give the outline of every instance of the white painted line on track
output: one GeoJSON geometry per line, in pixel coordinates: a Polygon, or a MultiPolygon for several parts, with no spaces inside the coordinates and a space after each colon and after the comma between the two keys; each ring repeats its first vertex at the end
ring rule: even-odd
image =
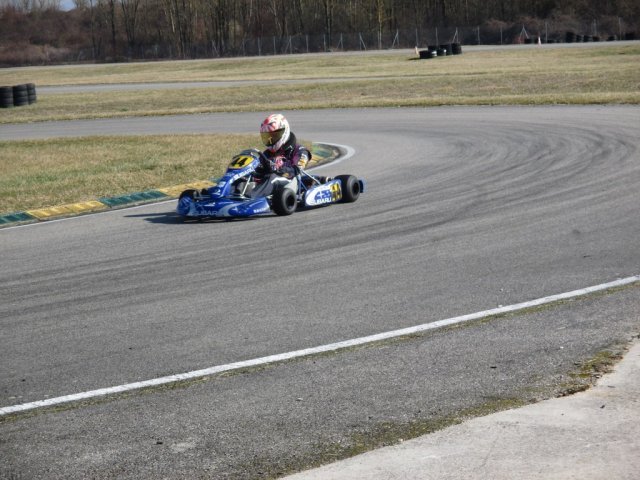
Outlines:
{"type": "Polygon", "coordinates": [[[158,378],[58,397],[38,401],[0,408],[0,416],[46,407],[50,407],[67,403],[173,383],[241,369],[269,364],[343,349],[427,331],[480,319],[495,315],[503,314],[582,296],[601,291],[634,283],[640,282],[640,275],[637,275],[594,286],[511,305],[419,325],[325,345],[268,356],[158,378]]]}
{"type": "Polygon", "coordinates": [[[328,145],[339,148],[345,152],[342,156],[339,157],[335,160],[312,168],[308,171],[314,171],[322,169],[330,166],[334,166],[340,163],[349,159],[355,155],[355,150],[353,147],[327,142],[316,142],[316,143],[328,145]]]}

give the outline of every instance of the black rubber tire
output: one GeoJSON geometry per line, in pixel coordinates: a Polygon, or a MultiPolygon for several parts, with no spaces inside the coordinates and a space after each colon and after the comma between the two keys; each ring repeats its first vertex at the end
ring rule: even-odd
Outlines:
{"type": "Polygon", "coordinates": [[[440,49],[444,50],[444,55],[446,55],[448,56],[453,54],[453,48],[452,44],[442,44],[441,46],[440,44],[440,49]]]}
{"type": "Polygon", "coordinates": [[[272,209],[277,215],[284,216],[293,214],[297,207],[297,199],[295,193],[289,188],[287,188],[283,185],[275,185],[272,194],[272,209]]]}
{"type": "Polygon", "coordinates": [[[21,85],[16,85],[12,87],[13,93],[13,102],[14,106],[21,106],[28,105],[28,92],[26,83],[21,85]]]}
{"type": "Polygon", "coordinates": [[[361,188],[360,183],[356,177],[352,175],[341,175],[334,178],[340,180],[341,184],[342,197],[339,203],[350,203],[355,202],[358,198],[361,192],[361,188]]]}
{"type": "Polygon", "coordinates": [[[37,100],[36,87],[34,83],[30,83],[26,84],[27,88],[28,98],[28,103],[31,104],[36,102],[37,100]]]}
{"type": "Polygon", "coordinates": [[[13,99],[13,91],[12,87],[6,86],[2,86],[0,89],[0,108],[9,108],[14,106],[13,99]]]}

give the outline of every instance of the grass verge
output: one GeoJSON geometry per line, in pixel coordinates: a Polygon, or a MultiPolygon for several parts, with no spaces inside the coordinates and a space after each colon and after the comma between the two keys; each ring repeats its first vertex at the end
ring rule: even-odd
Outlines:
{"type": "Polygon", "coordinates": [[[432,60],[415,60],[404,52],[370,55],[317,55],[286,57],[269,57],[96,66],[52,67],[13,69],[0,73],[0,84],[34,83],[38,85],[132,83],[150,83],[148,90],[46,94],[40,94],[36,103],[26,107],[6,109],[0,123],[10,123],[54,120],[235,111],[277,110],[385,106],[581,104],[617,103],[640,104],[640,44],[595,46],[590,48],[516,49],[484,51],[432,60]],[[152,83],[159,82],[215,81],[221,80],[305,80],[305,83],[174,89],[154,89],[152,83]]]}
{"type": "Polygon", "coordinates": [[[150,136],[94,137],[25,141],[0,142],[0,214],[90,200],[98,198],[181,184],[220,175],[232,156],[242,149],[258,145],[259,137],[250,135],[156,135],[150,136]]]}

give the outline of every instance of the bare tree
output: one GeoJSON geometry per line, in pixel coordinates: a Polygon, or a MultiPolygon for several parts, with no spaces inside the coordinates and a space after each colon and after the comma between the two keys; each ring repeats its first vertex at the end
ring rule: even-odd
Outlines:
{"type": "Polygon", "coordinates": [[[213,46],[218,55],[222,56],[226,53],[229,47],[231,25],[233,12],[232,7],[233,1],[229,0],[209,0],[204,2],[204,13],[206,29],[208,40],[213,46]]]}
{"type": "Polygon", "coordinates": [[[197,18],[195,5],[193,0],[162,0],[162,4],[169,28],[169,34],[177,51],[178,58],[189,58],[191,54],[194,38],[194,26],[197,18]]]}
{"type": "Polygon", "coordinates": [[[134,48],[136,44],[138,14],[141,0],[119,0],[125,32],[127,40],[127,44],[130,50],[134,48]]]}
{"type": "Polygon", "coordinates": [[[324,11],[324,31],[328,38],[328,43],[331,44],[332,42],[333,29],[334,19],[334,10],[336,5],[335,0],[322,0],[322,3],[324,11]]]}

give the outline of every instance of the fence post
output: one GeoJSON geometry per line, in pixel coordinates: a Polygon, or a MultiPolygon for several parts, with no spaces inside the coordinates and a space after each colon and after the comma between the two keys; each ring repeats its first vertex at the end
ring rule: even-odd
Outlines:
{"type": "Polygon", "coordinates": [[[545,21],[545,44],[548,44],[548,23],[549,22],[545,21]]]}
{"type": "Polygon", "coordinates": [[[618,17],[619,33],[619,39],[622,40],[622,22],[620,17],[618,17]]]}
{"type": "MultiPolygon", "coordinates": [[[[359,41],[360,39],[361,51],[363,46],[365,51],[366,49],[366,45],[362,37],[361,33],[359,33],[359,41]]],[[[342,36],[341,37],[342,39],[342,36]]]]}
{"type": "Polygon", "coordinates": [[[395,48],[396,44],[397,43],[399,47],[399,31],[397,28],[396,33],[396,34],[392,43],[391,49],[395,48]]]}

